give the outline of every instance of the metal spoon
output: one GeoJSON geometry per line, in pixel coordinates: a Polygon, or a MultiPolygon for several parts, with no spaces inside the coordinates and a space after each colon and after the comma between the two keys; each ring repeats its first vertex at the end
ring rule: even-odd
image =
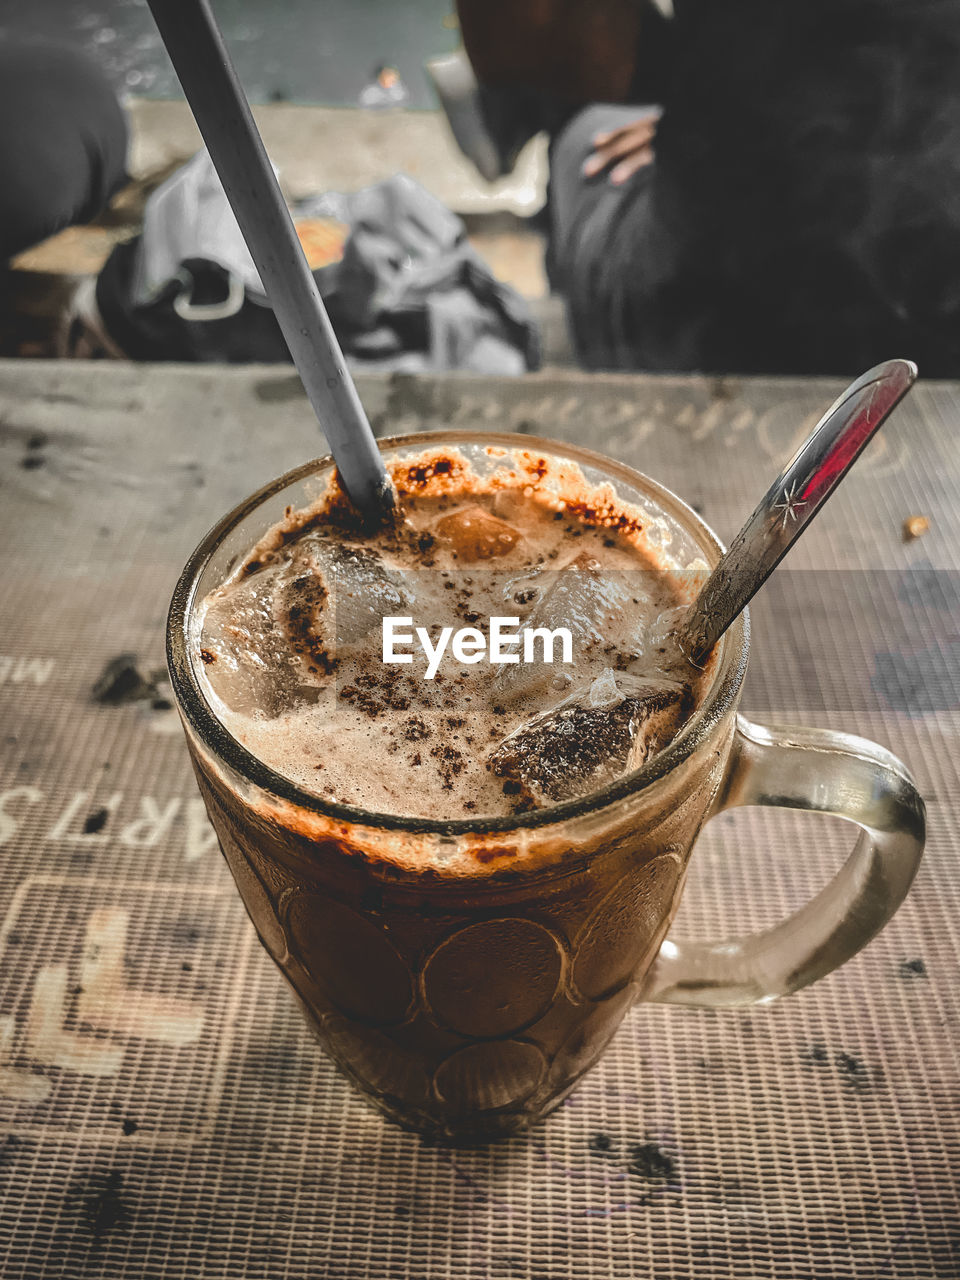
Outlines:
{"type": "Polygon", "coordinates": [[[918,368],[908,360],[890,360],[871,369],[854,381],[828,410],[776,480],[712,572],[686,616],[678,638],[682,650],[694,665],[701,666],[715,643],[731,625],[829,497],[878,428],[913,385],[918,368]]]}

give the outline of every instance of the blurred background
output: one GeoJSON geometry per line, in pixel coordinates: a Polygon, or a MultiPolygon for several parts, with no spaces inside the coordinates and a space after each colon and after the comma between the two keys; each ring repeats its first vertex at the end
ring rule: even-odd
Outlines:
{"type": "MultiPolygon", "coordinates": [[[[454,0],[277,0],[219,0],[213,7],[286,197],[292,206],[328,193],[351,193],[404,174],[461,221],[466,242],[495,277],[535,309],[532,324],[552,341],[556,362],[570,358],[560,302],[547,297],[541,230],[536,221],[546,190],[546,140],[539,136],[526,146],[510,174],[487,182],[455,143],[425,64],[458,48],[460,35],[454,0]]],[[[110,0],[94,5],[55,0],[39,5],[26,0],[7,0],[0,23],[0,46],[53,46],[79,52],[97,68],[118,99],[129,130],[125,180],[102,211],[16,251],[0,269],[0,355],[37,357],[118,354],[117,343],[97,341],[103,323],[81,324],[80,340],[67,332],[79,313],[88,318],[94,285],[115,248],[142,236],[145,204],[203,145],[145,0],[110,0]]],[[[319,218],[302,216],[301,236],[314,269],[335,264],[343,245],[343,226],[323,215],[343,212],[335,203],[322,207],[319,218]]],[[[198,343],[194,352],[185,338],[179,345],[158,342],[146,358],[215,358],[217,343],[198,343]]],[[[261,348],[255,335],[246,347],[222,343],[224,359],[277,358],[273,344],[261,348]]],[[[145,359],[142,341],[121,350],[145,359]]],[[[117,287],[130,292],[126,278],[117,287]]]]}
{"type": "MultiPolygon", "coordinates": [[[[895,352],[916,360],[925,377],[960,377],[960,8],[950,0],[682,0],[555,0],[220,0],[213,6],[346,356],[368,368],[513,376],[552,364],[608,371],[855,375],[895,352]]],[[[284,360],[287,354],[213,169],[199,156],[201,141],[145,0],[81,4],[7,0],[0,38],[0,355],[235,362],[284,360]]]]}
{"type": "MultiPolygon", "coordinates": [[[[216,5],[217,17],[250,101],[257,103],[284,101],[327,106],[356,106],[378,63],[395,67],[409,95],[407,105],[416,110],[436,110],[438,103],[423,71],[424,58],[453,50],[459,38],[451,0],[296,0],[224,0],[216,5]]],[[[55,40],[76,46],[95,58],[118,94],[131,94],[153,99],[176,99],[182,95],[145,0],[104,0],[94,5],[78,4],[73,0],[45,0],[41,6],[28,0],[5,0],[0,36],[55,40]]]]}

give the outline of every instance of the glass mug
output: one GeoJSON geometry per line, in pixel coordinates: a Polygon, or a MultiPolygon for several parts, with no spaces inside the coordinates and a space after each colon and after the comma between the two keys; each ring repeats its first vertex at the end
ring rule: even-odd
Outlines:
{"type": "MultiPolygon", "coordinates": [[[[904,764],[882,747],[848,735],[817,729],[770,729],[748,723],[736,714],[750,644],[745,613],[723,637],[712,682],[675,741],[639,769],[585,797],[542,810],[491,819],[413,819],[364,811],[306,794],[248,752],[213,714],[198,678],[194,610],[287,509],[309,505],[333,466],[329,457],[297,469],[260,490],[223,519],[192,554],[174,594],[167,626],[170,673],[198,781],[220,845],[260,939],[297,993],[326,1051],[376,1107],[408,1127],[450,1140],[479,1141],[522,1130],[556,1107],[603,1051],[628,1010],[639,1000],[719,1007],[770,1001],[825,976],[864,946],[897,910],[917,869],[924,842],[924,805],[904,764]],[[761,934],[714,943],[672,942],[666,935],[677,910],[694,841],[706,818],[737,805],[779,806],[842,816],[862,828],[855,849],[832,881],[798,913],[761,934]]],[[[713,565],[723,550],[712,532],[682,501],[651,479],[590,451],[524,436],[437,431],[380,442],[387,463],[430,447],[455,447],[478,469],[494,465],[488,450],[523,448],[575,462],[592,485],[611,481],[622,499],[655,515],[665,556],[684,566],[697,557],[713,565]]]]}

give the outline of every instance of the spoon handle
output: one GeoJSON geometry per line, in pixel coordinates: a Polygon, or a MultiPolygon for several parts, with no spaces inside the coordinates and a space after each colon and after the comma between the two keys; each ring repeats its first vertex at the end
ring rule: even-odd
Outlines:
{"type": "Polygon", "coordinates": [[[911,387],[917,376],[916,366],[907,360],[891,360],[873,367],[852,383],[829,409],[781,473],[716,566],[687,615],[680,638],[681,647],[694,664],[701,665],[720,636],[737,617],[822,506],[884,420],[911,387]]]}

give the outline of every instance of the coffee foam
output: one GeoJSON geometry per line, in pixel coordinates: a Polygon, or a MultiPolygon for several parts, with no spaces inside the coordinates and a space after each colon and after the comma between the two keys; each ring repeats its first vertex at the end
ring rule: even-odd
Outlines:
{"type": "MultiPolygon", "coordinates": [[[[479,471],[457,450],[443,447],[392,463],[391,472],[406,516],[402,524],[374,538],[362,533],[333,478],[310,509],[289,513],[259,542],[230,581],[204,602],[211,618],[270,574],[308,581],[295,567],[328,565],[347,548],[361,561],[374,550],[400,593],[390,604],[433,631],[442,626],[484,628],[493,613],[537,622],[536,609],[577,581],[571,561],[592,566],[585,579],[615,582],[617,609],[602,610],[588,640],[579,646],[571,669],[541,669],[512,690],[519,669],[442,662],[435,681],[424,680],[424,663],[384,667],[378,625],[346,646],[331,627],[330,616],[362,615],[370,583],[331,612],[327,595],[336,571],[319,569],[325,590],[310,582],[308,641],[303,641],[303,608],[293,628],[289,599],[279,613],[275,599],[253,612],[269,616],[269,639],[287,644],[279,660],[286,675],[296,673],[295,692],[272,714],[265,714],[263,697],[238,711],[211,663],[197,663],[211,702],[227,728],[248,750],[305,791],[368,811],[445,820],[508,815],[529,806],[535,793],[488,767],[497,747],[518,729],[613,670],[631,678],[655,674],[681,684],[688,709],[701,695],[704,680],[671,647],[662,620],[694,596],[706,566],[696,559],[680,565],[670,547],[672,532],[663,516],[624,502],[610,483],[590,484],[577,464],[524,449],[487,449],[490,467],[479,471]],[[336,654],[328,671],[319,656],[336,654]]],[[[203,627],[197,645],[225,665],[228,659],[203,627]]],[[[248,644],[245,627],[237,627],[229,643],[248,644]]]]}

